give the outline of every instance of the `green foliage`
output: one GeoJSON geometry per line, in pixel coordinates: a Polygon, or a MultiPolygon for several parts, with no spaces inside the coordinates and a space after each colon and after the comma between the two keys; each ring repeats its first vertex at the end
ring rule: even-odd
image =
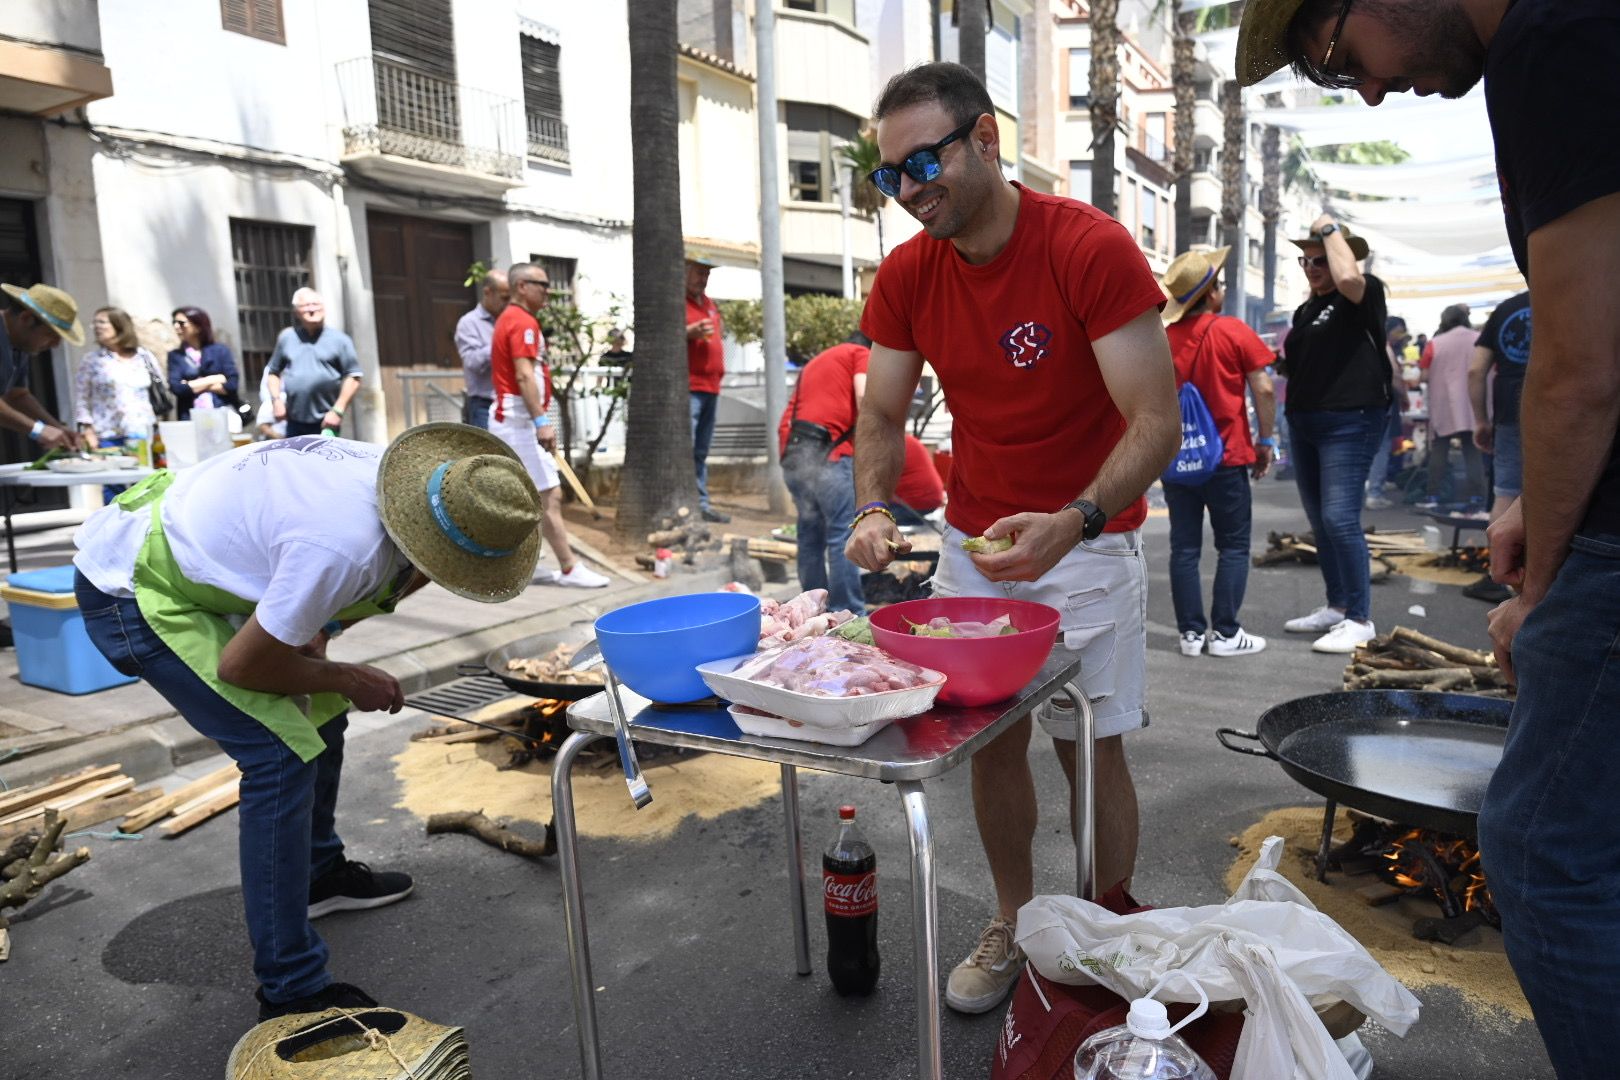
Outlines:
{"type": "Polygon", "coordinates": [[[1314,148],[1310,155],[1315,161],[1361,165],[1381,165],[1400,164],[1410,158],[1410,153],[1393,141],[1386,140],[1327,145],[1314,148]]]}
{"type": "Polygon", "coordinates": [[[887,199],[867,178],[883,163],[872,129],[866,129],[856,139],[839,147],[837,156],[851,169],[851,203],[854,210],[868,217],[880,212],[887,199]]]}
{"type": "MultiPolygon", "coordinates": [[[[785,297],[786,347],[789,358],[800,365],[828,348],[843,342],[858,328],[864,302],[821,294],[805,294],[785,297]]],[[[726,332],[740,344],[747,345],[762,342],[763,316],[761,301],[752,300],[718,300],[726,332]]]]}
{"type": "Polygon", "coordinates": [[[468,266],[463,284],[464,287],[473,287],[478,285],[481,280],[491,269],[491,265],[483,259],[475,260],[468,266]]]}
{"type": "Polygon", "coordinates": [[[622,374],[607,378],[584,374],[581,369],[598,363],[602,354],[609,349],[612,330],[627,326],[627,314],[623,299],[614,295],[605,309],[593,315],[585,313],[567,298],[552,295],[537,316],[545,335],[554,394],[562,406],[561,450],[572,459],[574,446],[583,438],[588,444],[585,462],[601,442],[613,412],[608,413],[601,430],[594,432],[576,432],[572,430],[572,411],[567,407],[570,402],[587,398],[611,399],[614,407],[629,394],[632,368],[626,368],[622,374]]]}

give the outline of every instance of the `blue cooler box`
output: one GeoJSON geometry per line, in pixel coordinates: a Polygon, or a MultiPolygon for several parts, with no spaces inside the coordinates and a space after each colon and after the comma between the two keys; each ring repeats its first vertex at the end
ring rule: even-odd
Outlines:
{"type": "Polygon", "coordinates": [[[10,575],[6,583],[0,586],[0,598],[8,604],[21,682],[69,694],[85,694],[139,681],[116,671],[88,638],[73,590],[74,566],[70,565],[10,575]]]}

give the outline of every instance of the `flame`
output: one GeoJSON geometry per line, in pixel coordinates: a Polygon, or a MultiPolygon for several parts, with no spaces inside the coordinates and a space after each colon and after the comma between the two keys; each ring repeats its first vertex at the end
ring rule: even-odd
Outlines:
{"type": "Polygon", "coordinates": [[[1407,889],[1435,891],[1444,890],[1460,898],[1464,911],[1483,909],[1494,917],[1494,910],[1477,847],[1469,840],[1418,829],[1410,829],[1389,842],[1381,857],[1388,863],[1384,871],[1393,883],[1407,889]],[[1430,866],[1417,852],[1426,848],[1448,876],[1445,881],[1429,882],[1430,866]],[[1459,879],[1467,879],[1460,887],[1454,884],[1459,879]]]}

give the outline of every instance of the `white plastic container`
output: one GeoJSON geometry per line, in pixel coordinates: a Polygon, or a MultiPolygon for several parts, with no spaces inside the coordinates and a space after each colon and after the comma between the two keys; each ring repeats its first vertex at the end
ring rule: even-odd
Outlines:
{"type": "Polygon", "coordinates": [[[158,426],[159,432],[163,440],[169,469],[177,469],[197,464],[199,459],[195,424],[188,421],[160,421],[158,426]]]}
{"type": "Polygon", "coordinates": [[[1216,1080],[1214,1072],[1175,1032],[1208,1011],[1208,998],[1195,979],[1183,976],[1198,989],[1200,1004],[1174,1027],[1169,1024],[1166,1007],[1152,997],[1169,979],[1183,973],[1172,970],[1146,996],[1131,1003],[1126,1023],[1095,1034],[1082,1043],[1076,1055],[1074,1066],[1074,1080],[1216,1080]]]}
{"type": "MultiPolygon", "coordinates": [[[[850,729],[869,727],[867,733],[853,742],[837,741],[835,745],[856,745],[878,729],[871,726],[929,711],[947,676],[931,669],[923,669],[929,681],[918,687],[850,697],[832,697],[804,693],[736,677],[731,673],[758,654],[748,654],[700,664],[696,670],[708,686],[719,696],[731,702],[752,707],[806,725],[805,730],[783,725],[784,731],[753,731],[748,733],[834,743],[833,736],[841,740],[849,737],[850,729]],[[804,734],[811,727],[819,730],[804,734]]],[[[750,724],[769,718],[749,717],[750,724]]]]}
{"type": "Polygon", "coordinates": [[[748,706],[733,704],[727,709],[738,727],[744,734],[767,738],[786,739],[846,747],[858,746],[889,726],[901,717],[885,717],[869,723],[839,726],[820,726],[754,711],[748,706]]]}

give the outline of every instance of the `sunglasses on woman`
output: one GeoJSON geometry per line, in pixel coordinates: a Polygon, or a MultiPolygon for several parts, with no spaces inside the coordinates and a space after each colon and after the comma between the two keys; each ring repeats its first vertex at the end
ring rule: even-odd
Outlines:
{"type": "Polygon", "coordinates": [[[1303,268],[1323,268],[1327,267],[1329,261],[1327,255],[1309,256],[1302,256],[1298,256],[1298,264],[1303,268]]]}
{"type": "Polygon", "coordinates": [[[899,165],[883,164],[869,174],[869,180],[884,195],[891,198],[898,198],[901,185],[901,169],[919,184],[926,184],[938,178],[942,171],[939,152],[952,142],[962,138],[978,123],[975,117],[934,144],[914,151],[899,165]]]}

